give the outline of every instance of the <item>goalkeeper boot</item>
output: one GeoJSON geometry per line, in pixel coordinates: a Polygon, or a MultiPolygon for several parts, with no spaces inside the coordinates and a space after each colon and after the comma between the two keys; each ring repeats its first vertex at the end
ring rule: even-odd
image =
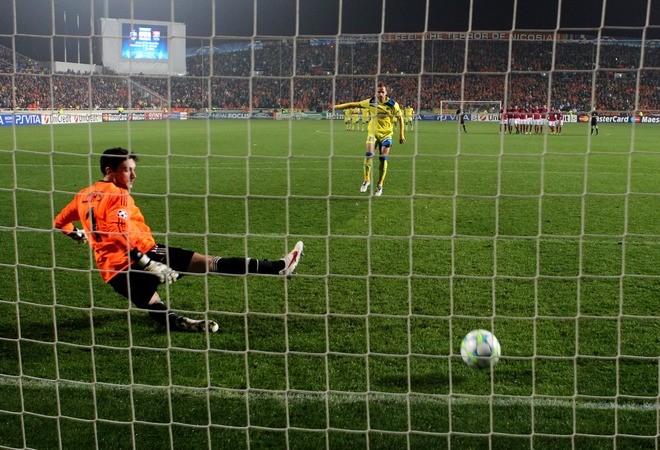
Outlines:
{"type": "Polygon", "coordinates": [[[303,241],[298,241],[295,245],[293,250],[282,259],[285,265],[283,269],[278,273],[281,275],[288,276],[292,275],[296,268],[299,262],[303,255],[303,241]]]}
{"type": "Polygon", "coordinates": [[[383,189],[382,185],[378,185],[377,187],[374,195],[377,197],[380,197],[382,195],[383,189]]]}
{"type": "Polygon", "coordinates": [[[207,329],[209,333],[215,333],[219,331],[219,326],[217,322],[210,320],[195,320],[185,317],[181,316],[177,318],[176,324],[179,331],[196,332],[203,332],[207,329]]]}
{"type": "Polygon", "coordinates": [[[360,188],[360,192],[364,193],[365,191],[366,193],[370,185],[370,181],[366,180],[362,183],[362,184],[360,188]]]}

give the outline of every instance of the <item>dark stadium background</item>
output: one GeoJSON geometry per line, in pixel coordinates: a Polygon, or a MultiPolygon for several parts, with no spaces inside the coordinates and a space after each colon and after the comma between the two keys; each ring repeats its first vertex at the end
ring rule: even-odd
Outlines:
{"type": "MultiPolygon", "coordinates": [[[[641,38],[647,12],[650,3],[650,25],[646,30],[645,39],[660,39],[660,2],[643,0],[544,0],[540,1],[488,0],[459,1],[413,0],[255,0],[127,0],[0,0],[0,44],[12,48],[12,36],[17,35],[14,42],[16,51],[39,61],[64,61],[64,43],[60,40],[50,41],[51,34],[89,37],[92,33],[92,22],[96,28],[100,17],[183,22],[187,25],[188,47],[201,47],[204,37],[219,36],[271,36],[357,34],[388,32],[420,32],[425,30],[426,10],[428,4],[428,31],[507,30],[571,30],[596,34],[597,28],[604,24],[602,34],[641,38]],[[381,13],[381,5],[386,1],[385,18],[381,13]],[[256,31],[254,16],[256,4],[256,31]],[[338,12],[341,4],[341,19],[338,12]]],[[[90,63],[89,39],[80,39],[81,63],[90,63]]],[[[66,41],[71,56],[78,44],[73,38],[66,41]]],[[[93,51],[93,59],[98,59],[98,52],[93,51]]]]}

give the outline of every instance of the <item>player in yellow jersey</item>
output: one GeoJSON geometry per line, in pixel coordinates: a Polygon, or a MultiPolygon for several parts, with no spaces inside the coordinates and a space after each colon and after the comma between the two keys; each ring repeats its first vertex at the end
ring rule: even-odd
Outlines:
{"type": "Polygon", "coordinates": [[[352,112],[352,129],[356,130],[357,131],[362,131],[361,128],[361,120],[362,118],[361,113],[361,109],[359,108],[354,108],[352,112]]]}
{"type": "Polygon", "coordinates": [[[407,105],[404,109],[405,127],[406,131],[413,131],[414,129],[414,110],[411,105],[407,105]]]}
{"type": "Polygon", "coordinates": [[[352,127],[352,109],[348,109],[344,112],[344,116],[346,128],[347,131],[351,131],[352,127]]]}
{"type": "Polygon", "coordinates": [[[157,244],[145,219],[130,193],[136,176],[136,155],[123,148],[117,147],[105,151],[101,157],[100,166],[104,177],[93,185],[82,189],[54,220],[54,227],[80,243],[88,243],[93,250],[96,263],[102,278],[118,293],[127,298],[139,308],[146,309],[152,318],[172,331],[216,332],[220,329],[216,322],[209,320],[193,320],[169,311],[157,292],[159,284],[171,284],[180,277],[180,272],[197,273],[218,273],[240,275],[253,273],[290,276],[293,272],[302,256],[303,242],[298,242],[290,253],[278,261],[259,260],[248,258],[206,256],[189,250],[157,244]],[[83,229],[75,228],[74,222],[81,222],[83,229]]]}
{"type": "Polygon", "coordinates": [[[379,155],[379,176],[375,196],[382,196],[383,184],[387,171],[388,164],[387,159],[391,147],[395,121],[399,124],[399,144],[405,144],[404,126],[399,105],[395,100],[388,97],[388,87],[382,82],[377,84],[377,95],[359,102],[351,102],[335,105],[335,109],[349,109],[357,107],[366,109],[371,117],[368,128],[368,134],[366,144],[366,153],[364,161],[364,180],[360,188],[360,192],[367,192],[371,182],[372,161],[376,147],[378,147],[379,155]]]}

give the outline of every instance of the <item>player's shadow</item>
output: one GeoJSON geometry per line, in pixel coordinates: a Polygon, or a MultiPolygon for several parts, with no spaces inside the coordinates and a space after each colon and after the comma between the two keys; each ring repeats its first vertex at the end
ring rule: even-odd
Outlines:
{"type": "MultiPolygon", "coordinates": [[[[20,325],[20,338],[23,339],[44,342],[56,342],[56,327],[59,335],[61,330],[69,330],[75,333],[83,333],[91,328],[89,322],[82,322],[70,319],[57,320],[57,325],[51,320],[42,322],[21,320],[20,325]]],[[[11,339],[19,339],[19,325],[16,321],[8,322],[0,324],[0,338],[11,339]]]]}
{"type": "MultiPolygon", "coordinates": [[[[430,373],[418,374],[414,373],[410,375],[410,384],[413,391],[421,393],[445,393],[449,382],[447,374],[443,373],[438,373],[434,374],[430,373]]],[[[385,390],[398,391],[408,391],[408,380],[406,376],[389,375],[387,376],[379,377],[378,384],[385,387],[386,386],[385,390]]]]}
{"type": "Polygon", "coordinates": [[[416,374],[412,373],[410,379],[412,390],[416,392],[429,393],[446,393],[446,388],[449,384],[449,380],[447,374],[443,373],[431,374],[432,373],[416,374]]]}
{"type": "Polygon", "coordinates": [[[18,328],[16,320],[4,320],[0,322],[0,338],[5,339],[18,339],[18,328]]]}

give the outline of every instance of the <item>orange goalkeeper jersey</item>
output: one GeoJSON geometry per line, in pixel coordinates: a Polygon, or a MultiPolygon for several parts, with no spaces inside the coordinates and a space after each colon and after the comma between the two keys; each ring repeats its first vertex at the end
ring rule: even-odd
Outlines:
{"type": "Polygon", "coordinates": [[[80,191],[74,198],[57,216],[54,221],[55,228],[61,230],[66,234],[74,229],[73,222],[80,221],[87,235],[90,245],[93,249],[96,262],[102,276],[106,283],[119,272],[128,268],[130,259],[129,252],[134,248],[145,254],[156,245],[149,226],[145,222],[144,217],[128,191],[108,181],[98,181],[97,183],[80,191]]]}

